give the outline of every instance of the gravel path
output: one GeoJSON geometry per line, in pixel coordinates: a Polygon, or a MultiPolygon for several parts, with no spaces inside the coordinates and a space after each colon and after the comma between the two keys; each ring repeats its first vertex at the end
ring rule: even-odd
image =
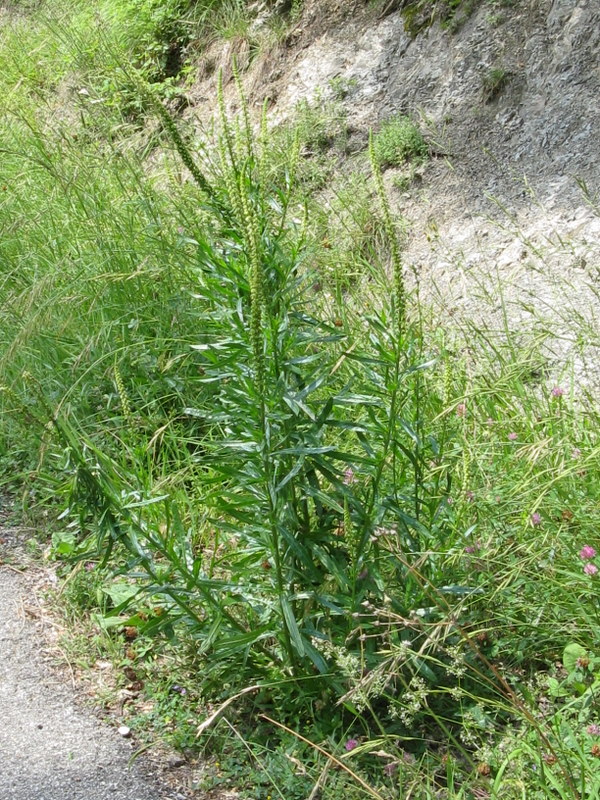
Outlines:
{"type": "Polygon", "coordinates": [[[133,751],[131,743],[121,738],[116,731],[76,705],[74,695],[44,663],[41,654],[43,642],[38,627],[26,610],[31,602],[31,590],[26,577],[0,563],[0,797],[4,800],[129,800],[176,800],[178,795],[161,789],[140,761],[129,770],[128,761],[133,751]]]}

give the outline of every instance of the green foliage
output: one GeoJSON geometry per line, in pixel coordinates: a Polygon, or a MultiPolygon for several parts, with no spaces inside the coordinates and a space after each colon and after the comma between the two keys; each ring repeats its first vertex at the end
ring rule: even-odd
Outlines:
{"type": "Polygon", "coordinates": [[[347,134],[346,112],[339,103],[326,101],[321,95],[317,94],[313,101],[303,100],[296,106],[295,113],[294,126],[303,145],[312,155],[327,151],[332,148],[341,149],[344,145],[347,134]]]}
{"type": "Polygon", "coordinates": [[[484,97],[486,102],[490,102],[497,98],[506,84],[510,74],[502,67],[493,67],[483,76],[483,83],[484,97]]]}
{"type": "Polygon", "coordinates": [[[168,77],[176,77],[181,68],[182,50],[189,41],[191,28],[186,22],[185,15],[189,13],[194,4],[193,0],[133,0],[116,3],[108,0],[107,10],[111,24],[122,31],[124,47],[130,48],[131,57],[149,81],[156,82],[161,81],[168,77]]]}
{"type": "MultiPolygon", "coordinates": [[[[277,172],[282,176],[289,168],[290,153],[299,153],[295,169],[294,200],[302,204],[315,193],[324,188],[336,173],[336,168],[340,166],[347,154],[349,138],[347,111],[338,99],[328,99],[319,90],[311,100],[304,99],[297,104],[287,120],[276,126],[269,133],[269,162],[273,176],[277,172]]],[[[315,206],[314,214],[319,215],[319,209],[315,206]]]]}
{"type": "Polygon", "coordinates": [[[373,138],[373,153],[377,163],[383,168],[392,166],[399,167],[410,161],[415,164],[424,162],[428,155],[428,147],[418,127],[409,117],[402,115],[396,115],[384,122],[379,131],[373,138]]]}
{"type": "Polygon", "coordinates": [[[356,78],[345,78],[341,76],[336,76],[328,81],[328,85],[333,94],[334,98],[339,101],[346,99],[358,86],[358,82],[356,78]]]}
{"type": "MultiPolygon", "coordinates": [[[[391,2],[383,2],[384,8],[391,10],[395,8],[400,8],[404,21],[404,26],[407,33],[414,37],[426,31],[434,24],[439,24],[443,29],[455,34],[468,21],[471,16],[482,3],[477,0],[409,0],[401,3],[391,2]]],[[[489,24],[494,25],[500,24],[503,20],[503,15],[497,10],[515,6],[518,0],[483,0],[492,9],[488,19],[489,24]]]]}
{"type": "MultiPolygon", "coordinates": [[[[391,306],[366,320],[368,339],[353,341],[352,357],[341,370],[336,366],[351,342],[352,324],[317,317],[305,300],[314,276],[299,268],[303,257],[303,233],[288,211],[295,173],[288,172],[284,186],[260,183],[269,146],[257,150],[248,126],[223,119],[219,143],[221,196],[212,207],[218,239],[198,241],[196,326],[203,336],[192,347],[201,376],[198,383],[212,387],[181,413],[202,425],[197,484],[204,521],[218,541],[227,543],[226,563],[184,554],[194,552],[190,534],[174,501],[139,482],[134,448],[126,460],[99,446],[61,412],[53,417],[55,429],[66,456],[65,471],[71,463],[70,504],[94,531],[93,548],[106,559],[114,546],[121,546],[150,579],[147,590],[163,597],[176,618],[191,625],[201,653],[221,657],[220,674],[238,682],[246,669],[304,676],[331,672],[322,648],[351,634],[354,615],[367,597],[379,598],[385,574],[394,570],[395,546],[420,549],[442,525],[437,481],[420,483],[418,476],[443,443],[424,433],[425,415],[437,416],[440,403],[433,391],[424,392],[422,373],[435,362],[424,355],[417,330],[408,329],[404,320],[405,300],[398,257],[391,306]]],[[[124,423],[123,442],[130,440],[131,403],[118,372],[117,390],[124,423]]],[[[39,383],[31,387],[44,407],[39,383]]]]}
{"type": "Polygon", "coordinates": [[[381,213],[373,205],[372,189],[363,172],[358,170],[347,175],[337,175],[330,188],[331,197],[326,206],[313,207],[309,223],[310,236],[318,245],[315,251],[315,268],[320,277],[315,286],[316,302],[320,292],[332,288],[336,295],[358,285],[362,278],[372,274],[385,247],[385,238],[382,232],[381,213]]]}
{"type": "MultiPolygon", "coordinates": [[[[88,36],[81,19],[70,28],[75,45],[35,25],[12,27],[0,52],[0,81],[7,97],[0,122],[3,156],[0,168],[0,454],[5,474],[18,477],[24,497],[55,517],[51,554],[66,577],[60,599],[70,620],[91,613],[98,633],[74,655],[78,664],[111,654],[121,686],[132,680],[143,683],[154,705],[130,709],[130,720],[141,736],[148,725],[186,752],[201,748],[214,766],[204,777],[206,791],[231,781],[247,797],[308,797],[318,781],[323,798],[357,797],[595,797],[598,793],[597,531],[600,523],[598,405],[565,370],[559,387],[549,379],[547,320],[531,333],[438,322],[413,292],[398,235],[402,228],[386,195],[381,168],[425,159],[428,150],[414,123],[394,117],[370,141],[371,176],[358,164],[345,180],[334,174],[347,146],[347,121],[340,106],[317,99],[300,107],[297,120],[276,130],[253,124],[238,73],[240,115],[227,117],[222,91],[216,99],[218,125],[200,142],[161,105],[162,91],[142,78],[161,64],[159,51],[131,74],[130,99],[154,114],[161,127],[148,146],[95,87],[110,58],[88,36]],[[57,122],[51,95],[66,75],[86,64],[87,94],[72,95],[65,123],[57,122]],[[197,740],[199,716],[234,698],[197,740]],[[26,42],[39,49],[36,64],[21,52],[26,42]],[[351,771],[329,769],[331,755],[351,771]]],[[[125,25],[131,44],[147,35],[167,43],[167,6],[143,5],[139,29],[125,25]]],[[[578,341],[597,343],[597,330],[574,317],[569,330],[578,341]]]]}
{"type": "Polygon", "coordinates": [[[401,4],[405,30],[413,37],[428,29],[432,24],[437,23],[454,33],[460,28],[473,12],[477,6],[477,0],[411,0],[401,4]]]}

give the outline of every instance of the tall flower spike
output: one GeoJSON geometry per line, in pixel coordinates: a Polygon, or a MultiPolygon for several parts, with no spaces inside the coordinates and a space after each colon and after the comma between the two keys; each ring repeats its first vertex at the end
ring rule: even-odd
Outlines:
{"type": "Polygon", "coordinates": [[[360,539],[359,537],[359,533],[355,528],[352,521],[348,500],[344,499],[344,534],[351,563],[353,569],[356,569],[358,563],[360,539]]]}
{"type": "Polygon", "coordinates": [[[221,130],[228,153],[231,166],[235,171],[236,168],[236,160],[234,151],[233,142],[230,126],[225,106],[223,87],[222,69],[218,73],[217,86],[217,101],[221,126],[221,130]]]}
{"type": "Polygon", "coordinates": [[[444,364],[443,387],[443,404],[444,408],[448,408],[452,396],[453,378],[453,361],[449,353],[445,352],[444,364]]]}
{"type": "Polygon", "coordinates": [[[239,72],[237,64],[237,59],[234,57],[232,64],[232,70],[239,98],[244,126],[243,127],[243,135],[240,131],[240,144],[242,139],[247,152],[248,159],[253,159],[253,138],[248,109],[248,104],[239,72]]]}
{"type": "Polygon", "coordinates": [[[237,221],[244,227],[244,215],[240,195],[239,168],[234,150],[231,126],[226,110],[224,101],[222,79],[222,72],[220,71],[218,77],[217,96],[220,125],[220,131],[217,143],[223,178],[230,205],[237,221]]]}
{"type": "Polygon", "coordinates": [[[262,192],[266,192],[267,176],[267,170],[269,162],[269,136],[267,114],[267,100],[265,99],[262,109],[259,132],[258,165],[259,184],[262,192]]]}
{"type": "Polygon", "coordinates": [[[218,148],[224,184],[227,192],[228,199],[236,219],[242,226],[244,219],[240,196],[239,186],[234,167],[230,164],[226,147],[226,138],[224,134],[221,134],[218,139],[218,148]]]}
{"type": "Polygon", "coordinates": [[[175,122],[162,103],[156,98],[147,89],[143,88],[142,90],[144,94],[161,119],[165,128],[169,135],[183,163],[189,171],[199,187],[203,191],[210,197],[214,197],[214,190],[195,162],[190,150],[183,140],[175,122]]]}
{"type": "Polygon", "coordinates": [[[243,215],[244,231],[250,265],[250,290],[251,312],[251,343],[254,361],[258,394],[262,399],[265,389],[265,371],[262,330],[262,306],[264,298],[263,276],[259,243],[260,239],[260,232],[258,222],[246,190],[244,173],[239,176],[239,195],[243,215]]]}
{"type": "Polygon", "coordinates": [[[384,228],[390,247],[393,272],[393,289],[395,312],[396,334],[401,337],[405,328],[406,306],[406,295],[400,250],[397,233],[392,218],[389,202],[384,185],[380,166],[375,151],[372,132],[369,139],[369,154],[372,172],[383,215],[384,228]]]}
{"type": "Polygon", "coordinates": [[[129,427],[133,429],[134,423],[130,401],[120,372],[116,364],[113,371],[123,415],[129,427]]]}

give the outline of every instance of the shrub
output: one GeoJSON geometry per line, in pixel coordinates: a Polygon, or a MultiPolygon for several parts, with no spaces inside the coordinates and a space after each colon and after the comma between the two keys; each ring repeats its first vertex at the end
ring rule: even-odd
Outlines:
{"type": "Polygon", "coordinates": [[[374,138],[374,150],[377,161],[382,168],[393,166],[398,167],[409,161],[416,163],[421,163],[426,160],[428,153],[428,147],[418,127],[409,117],[402,115],[396,115],[383,123],[379,132],[374,138]]]}

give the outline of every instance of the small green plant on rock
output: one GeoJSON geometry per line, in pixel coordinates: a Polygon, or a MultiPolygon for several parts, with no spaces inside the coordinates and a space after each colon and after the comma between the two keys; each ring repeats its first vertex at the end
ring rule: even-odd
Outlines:
{"type": "Polygon", "coordinates": [[[409,0],[404,3],[388,3],[386,8],[391,11],[397,7],[401,8],[406,32],[414,38],[437,22],[445,29],[455,34],[473,12],[477,4],[474,0],[409,0]]]}
{"type": "Polygon", "coordinates": [[[328,85],[336,100],[345,100],[358,86],[358,82],[356,78],[348,78],[340,76],[337,76],[329,80],[328,85]]]}
{"type": "Polygon", "coordinates": [[[384,122],[378,134],[374,135],[373,146],[375,159],[382,168],[394,166],[399,167],[404,165],[408,162],[415,164],[423,163],[426,159],[428,154],[428,147],[417,125],[407,116],[398,114],[384,122]]]}
{"type": "Polygon", "coordinates": [[[486,102],[491,102],[498,97],[505,86],[509,77],[509,73],[502,67],[496,66],[489,69],[483,79],[483,84],[484,98],[486,102]]]}

